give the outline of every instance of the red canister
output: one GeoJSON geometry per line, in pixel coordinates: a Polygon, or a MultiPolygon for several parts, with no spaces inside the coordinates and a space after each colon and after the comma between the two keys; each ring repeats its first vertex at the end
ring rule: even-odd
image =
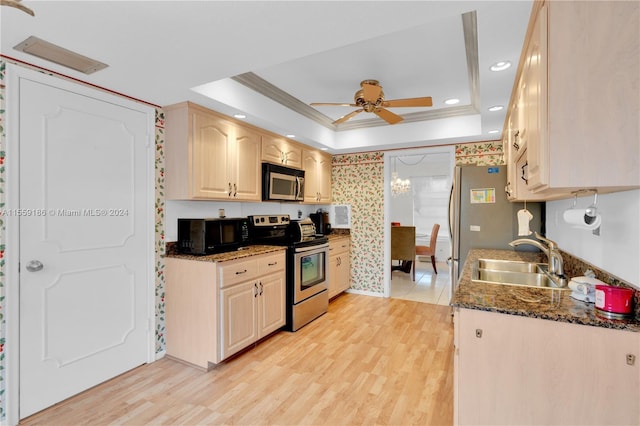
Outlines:
{"type": "Polygon", "coordinates": [[[631,313],[632,307],[633,293],[633,289],[604,285],[595,285],[595,307],[603,311],[613,313],[626,315],[631,313]]]}

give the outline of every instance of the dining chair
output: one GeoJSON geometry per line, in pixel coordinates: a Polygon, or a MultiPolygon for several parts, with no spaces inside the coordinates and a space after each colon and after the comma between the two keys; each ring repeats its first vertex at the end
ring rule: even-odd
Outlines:
{"type": "Polygon", "coordinates": [[[440,225],[436,223],[433,227],[430,239],[430,246],[416,245],[415,249],[416,259],[417,261],[417,256],[430,256],[434,272],[437,274],[436,264],[435,257],[437,238],[438,233],[440,225]]]}
{"type": "MultiPolygon", "coordinates": [[[[398,260],[411,262],[412,281],[415,281],[415,261],[416,255],[415,236],[416,234],[414,226],[391,226],[391,260],[398,260]]],[[[392,271],[397,269],[409,272],[408,270],[403,270],[402,267],[392,267],[392,271]]]]}

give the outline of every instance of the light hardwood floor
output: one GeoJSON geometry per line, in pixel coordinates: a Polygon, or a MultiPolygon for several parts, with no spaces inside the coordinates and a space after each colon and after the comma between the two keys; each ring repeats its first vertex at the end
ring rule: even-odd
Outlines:
{"type": "Polygon", "coordinates": [[[133,370],[24,420],[21,424],[28,425],[124,424],[135,425],[151,424],[324,425],[451,425],[453,418],[453,329],[450,307],[396,299],[387,299],[344,293],[330,304],[329,312],[296,332],[280,332],[238,356],[206,373],[166,358],[133,370]]]}

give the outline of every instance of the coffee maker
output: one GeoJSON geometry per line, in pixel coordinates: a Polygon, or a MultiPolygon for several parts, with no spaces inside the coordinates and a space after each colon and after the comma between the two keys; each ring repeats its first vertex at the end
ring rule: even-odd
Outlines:
{"type": "Polygon", "coordinates": [[[316,229],[316,235],[328,235],[331,231],[331,225],[329,222],[329,212],[321,212],[320,210],[316,213],[311,213],[310,217],[314,224],[316,229]]]}

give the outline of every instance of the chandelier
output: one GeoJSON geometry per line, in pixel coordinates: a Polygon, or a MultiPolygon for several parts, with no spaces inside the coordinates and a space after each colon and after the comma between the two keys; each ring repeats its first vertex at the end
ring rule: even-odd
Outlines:
{"type": "Polygon", "coordinates": [[[396,170],[396,158],[394,158],[394,169],[391,176],[391,192],[393,196],[404,194],[410,190],[410,179],[400,179],[396,170]]]}

